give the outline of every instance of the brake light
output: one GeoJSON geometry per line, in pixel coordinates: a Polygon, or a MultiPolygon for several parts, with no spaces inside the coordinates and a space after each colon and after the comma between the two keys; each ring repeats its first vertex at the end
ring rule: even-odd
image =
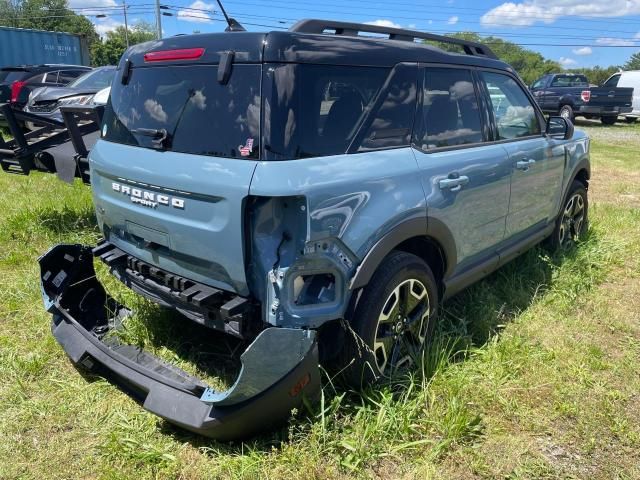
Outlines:
{"type": "Polygon", "coordinates": [[[205,48],[190,48],[188,49],[183,49],[149,52],[144,55],[144,62],[150,62],[169,61],[176,60],[194,60],[199,58],[204,54],[205,48]]]}
{"type": "Polygon", "coordinates": [[[591,94],[590,90],[585,90],[581,92],[581,98],[583,102],[588,103],[590,100],[591,94]]]}
{"type": "Polygon", "coordinates": [[[23,87],[25,86],[26,82],[22,81],[14,81],[11,86],[11,95],[10,102],[13,103],[17,102],[18,100],[19,95],[23,87]]]}

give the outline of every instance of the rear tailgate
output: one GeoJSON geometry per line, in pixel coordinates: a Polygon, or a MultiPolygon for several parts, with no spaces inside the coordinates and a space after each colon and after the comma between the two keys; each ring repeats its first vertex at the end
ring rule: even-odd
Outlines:
{"type": "Polygon", "coordinates": [[[590,107],[601,107],[603,113],[610,111],[613,113],[617,113],[620,108],[628,107],[632,107],[633,88],[621,87],[610,88],[606,87],[594,87],[590,89],[591,94],[590,99],[587,105],[590,107]]]}
{"type": "Polygon", "coordinates": [[[98,219],[108,241],[127,253],[151,265],[188,279],[245,296],[249,294],[245,273],[243,226],[243,208],[259,153],[260,85],[261,67],[256,64],[235,65],[228,83],[217,82],[217,65],[161,66],[133,68],[128,82],[124,85],[116,78],[106,108],[101,140],[96,143],[89,156],[92,186],[98,219]]]}

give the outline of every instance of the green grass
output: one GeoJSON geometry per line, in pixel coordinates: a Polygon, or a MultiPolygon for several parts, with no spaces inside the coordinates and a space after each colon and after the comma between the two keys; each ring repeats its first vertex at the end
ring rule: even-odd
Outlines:
{"type": "MultiPolygon", "coordinates": [[[[366,392],[363,396],[337,390],[326,380],[321,405],[315,413],[299,413],[289,426],[246,443],[222,444],[182,432],[147,412],[106,381],[96,377],[84,378],[73,368],[49,333],[49,317],[41,306],[36,258],[57,242],[94,242],[100,237],[94,223],[89,189],[77,182],[69,187],[51,175],[35,174],[28,177],[0,175],[0,388],[0,478],[305,478],[574,478],[597,479],[640,478],[640,378],[636,372],[640,353],[640,210],[634,200],[640,192],[637,152],[640,145],[640,126],[620,125],[608,140],[599,129],[592,144],[591,231],[577,249],[563,257],[549,257],[543,249],[533,250],[445,304],[436,341],[426,369],[398,384],[366,392]]],[[[238,344],[168,315],[121,287],[101,269],[99,273],[115,296],[137,311],[123,333],[124,337],[219,385],[228,384],[235,371],[229,359],[238,344]]]]}

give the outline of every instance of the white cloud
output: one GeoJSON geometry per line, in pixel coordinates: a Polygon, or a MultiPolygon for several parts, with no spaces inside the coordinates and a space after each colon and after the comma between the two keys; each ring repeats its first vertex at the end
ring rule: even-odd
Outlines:
{"type": "Polygon", "coordinates": [[[452,16],[448,19],[447,24],[452,25],[456,24],[459,20],[459,17],[457,16],[452,16]]]}
{"type": "Polygon", "coordinates": [[[622,46],[626,47],[629,46],[633,46],[636,44],[634,41],[626,39],[611,37],[603,37],[596,39],[596,44],[606,46],[622,46]]]}
{"type": "Polygon", "coordinates": [[[105,18],[96,19],[94,23],[94,27],[97,34],[102,38],[104,38],[107,32],[115,30],[117,27],[124,26],[124,23],[115,20],[112,18],[109,17],[105,18]]]}
{"type": "Polygon", "coordinates": [[[537,23],[553,23],[560,17],[585,15],[591,17],[617,17],[640,14],[640,0],[612,0],[602,1],[566,0],[526,0],[519,3],[509,2],[504,3],[490,10],[481,17],[481,24],[487,26],[525,26],[537,23]]]}
{"type": "Polygon", "coordinates": [[[591,55],[592,53],[592,48],[587,46],[571,50],[575,55],[584,56],[591,55]]]}
{"type": "Polygon", "coordinates": [[[401,25],[386,19],[378,19],[374,21],[365,22],[366,24],[371,25],[386,27],[393,28],[402,28],[402,26],[401,25]]]}
{"type": "Polygon", "coordinates": [[[178,10],[177,17],[180,20],[198,23],[206,23],[211,21],[211,16],[214,11],[214,5],[206,3],[201,0],[197,0],[184,9],[178,10]],[[208,10],[206,12],[201,10],[208,10]]]}
{"type": "Polygon", "coordinates": [[[559,62],[563,67],[568,67],[576,65],[578,62],[575,60],[571,58],[564,57],[560,57],[559,62]]]}

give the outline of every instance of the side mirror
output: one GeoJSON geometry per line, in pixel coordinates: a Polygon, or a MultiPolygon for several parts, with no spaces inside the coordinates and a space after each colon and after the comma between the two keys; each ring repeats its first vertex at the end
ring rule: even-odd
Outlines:
{"type": "Polygon", "coordinates": [[[574,133],[574,125],[570,120],[560,116],[550,116],[547,122],[546,129],[547,135],[553,138],[559,139],[568,140],[572,138],[574,133]]]}

